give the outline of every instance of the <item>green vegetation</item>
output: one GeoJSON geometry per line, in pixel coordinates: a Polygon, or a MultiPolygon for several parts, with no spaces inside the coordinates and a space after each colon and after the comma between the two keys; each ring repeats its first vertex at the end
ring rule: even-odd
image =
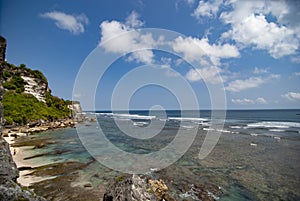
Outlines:
{"type": "MultiPolygon", "coordinates": [[[[4,88],[10,90],[14,90],[18,93],[24,92],[24,87],[26,83],[20,76],[16,75],[12,75],[9,80],[9,81],[4,82],[3,85],[4,88]]],[[[12,74],[8,71],[7,71],[3,74],[6,74],[6,77],[8,74],[12,74]]]]}
{"type": "Polygon", "coordinates": [[[118,182],[118,183],[124,180],[124,176],[122,175],[121,175],[116,178],[116,182],[118,182]]]}
{"type": "Polygon", "coordinates": [[[21,73],[27,75],[29,74],[35,78],[42,80],[43,82],[48,84],[48,82],[46,78],[41,71],[37,70],[33,70],[25,66],[27,65],[21,63],[19,67],[14,65],[6,62],[6,64],[7,68],[4,69],[3,76],[4,80],[6,81],[14,75],[20,77],[21,73]]]}
{"type": "Polygon", "coordinates": [[[39,120],[40,119],[53,121],[61,118],[65,118],[70,115],[70,111],[67,107],[64,100],[50,95],[47,99],[47,102],[52,102],[49,105],[37,100],[33,95],[23,93],[19,94],[13,91],[7,91],[4,96],[2,101],[4,109],[4,116],[6,120],[5,124],[10,126],[14,122],[19,125],[23,125],[31,121],[39,120]]]}
{"type": "Polygon", "coordinates": [[[46,102],[39,101],[37,98],[30,94],[23,93],[27,83],[23,80],[21,76],[26,76],[33,77],[38,79],[42,82],[48,84],[47,80],[43,73],[38,70],[32,70],[26,67],[26,65],[22,64],[18,67],[12,64],[6,63],[6,66],[3,70],[3,75],[4,81],[3,86],[6,90],[2,101],[4,109],[5,124],[8,125],[16,124],[19,125],[23,125],[32,121],[35,121],[40,119],[48,121],[52,121],[63,118],[67,118],[71,114],[71,110],[67,106],[73,103],[70,101],[66,101],[60,98],[51,95],[51,92],[46,92],[46,102]]]}

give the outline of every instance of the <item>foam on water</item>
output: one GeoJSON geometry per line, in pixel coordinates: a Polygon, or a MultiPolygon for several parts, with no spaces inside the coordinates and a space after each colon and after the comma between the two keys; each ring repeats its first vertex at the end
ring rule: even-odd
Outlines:
{"type": "Polygon", "coordinates": [[[184,117],[168,117],[168,120],[184,121],[198,121],[196,122],[200,121],[203,122],[204,121],[208,121],[208,119],[204,118],[198,118],[184,117]]]}
{"type": "Polygon", "coordinates": [[[106,116],[114,118],[127,119],[144,119],[149,120],[154,119],[157,117],[155,116],[148,116],[144,115],[132,114],[127,114],[111,113],[97,113],[101,116],[106,116]]]}
{"type": "Polygon", "coordinates": [[[243,127],[239,126],[230,126],[230,128],[237,129],[241,129],[243,127]]]}
{"type": "Polygon", "coordinates": [[[136,126],[145,126],[149,124],[148,122],[133,122],[133,125],[136,126]]]}
{"type": "Polygon", "coordinates": [[[264,121],[260,122],[247,124],[247,127],[245,128],[276,128],[280,129],[281,127],[281,129],[286,128],[300,128],[300,123],[296,122],[277,122],[273,121],[275,122],[267,121],[264,121]]]}

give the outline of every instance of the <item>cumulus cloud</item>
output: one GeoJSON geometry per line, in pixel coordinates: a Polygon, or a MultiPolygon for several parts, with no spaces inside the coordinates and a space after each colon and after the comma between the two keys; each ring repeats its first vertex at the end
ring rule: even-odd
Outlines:
{"type": "Polygon", "coordinates": [[[294,75],[296,76],[300,76],[300,72],[295,72],[294,75]]]}
{"type": "Polygon", "coordinates": [[[182,53],[187,60],[192,61],[203,61],[203,57],[209,57],[211,61],[212,61],[214,65],[220,65],[220,59],[225,58],[235,58],[240,56],[238,49],[233,45],[227,44],[209,44],[209,40],[205,37],[201,39],[197,38],[190,37],[184,38],[180,36],[172,43],[172,47],[175,52],[182,53]]]}
{"type": "Polygon", "coordinates": [[[85,14],[76,15],[72,15],[57,11],[52,11],[54,12],[48,12],[40,15],[41,17],[51,19],[55,21],[55,24],[58,28],[69,31],[70,32],[73,34],[77,34],[84,33],[85,29],[84,26],[89,24],[89,21],[85,14]]]}
{"type": "Polygon", "coordinates": [[[300,4],[293,1],[269,1],[257,0],[250,3],[247,1],[231,1],[232,11],[221,13],[220,18],[226,24],[230,24],[232,29],[222,34],[222,38],[229,38],[245,46],[249,46],[258,49],[267,50],[270,55],[275,58],[279,58],[288,55],[295,54],[297,49],[299,48],[300,36],[299,20],[296,22],[296,16],[300,17],[299,9],[297,12],[294,7],[300,8],[300,4]],[[276,17],[274,22],[267,19],[268,14],[276,17]]]}
{"type": "Polygon", "coordinates": [[[220,5],[222,4],[223,0],[206,1],[202,0],[200,1],[199,2],[198,7],[195,9],[192,15],[198,19],[200,19],[202,17],[215,17],[217,13],[219,10],[220,5]]]}
{"type": "Polygon", "coordinates": [[[257,103],[263,104],[267,104],[267,102],[264,98],[260,97],[261,98],[258,98],[254,101],[257,103]]]}
{"type": "Polygon", "coordinates": [[[126,19],[125,23],[113,20],[114,21],[105,21],[100,24],[101,34],[101,39],[99,45],[104,48],[107,52],[118,53],[123,54],[133,52],[128,58],[128,61],[133,61],[145,63],[149,64],[153,62],[154,55],[152,51],[147,49],[154,47],[157,43],[153,38],[151,33],[142,34],[141,32],[136,29],[143,25],[143,22],[138,19],[139,15],[133,11],[126,19]],[[113,38],[110,42],[109,40],[113,38]]]}
{"type": "Polygon", "coordinates": [[[236,80],[229,83],[227,87],[224,88],[228,91],[234,92],[237,92],[248,89],[252,88],[256,88],[266,82],[265,80],[260,77],[250,77],[249,79],[243,80],[236,80]]]}
{"type": "Polygon", "coordinates": [[[296,92],[288,92],[288,93],[281,95],[283,97],[291,101],[299,101],[300,99],[300,93],[296,92]]]}
{"type": "Polygon", "coordinates": [[[245,98],[241,99],[232,99],[232,102],[236,104],[246,105],[253,104],[267,104],[267,102],[264,98],[260,97],[256,99],[249,99],[245,98]]]}
{"type": "Polygon", "coordinates": [[[235,58],[240,56],[238,49],[234,45],[226,44],[210,44],[208,38],[205,37],[201,39],[197,38],[189,37],[185,38],[181,37],[176,38],[173,43],[171,43],[173,50],[178,53],[182,54],[185,59],[190,62],[197,62],[202,68],[192,69],[186,74],[186,78],[190,81],[198,81],[203,79],[204,81],[215,84],[222,82],[222,79],[220,79],[219,74],[222,70],[218,67],[221,65],[220,60],[224,58],[235,58]]]}
{"type": "Polygon", "coordinates": [[[203,80],[207,83],[216,84],[221,83],[224,81],[221,77],[220,74],[222,70],[218,67],[203,67],[205,68],[201,68],[193,69],[189,70],[185,77],[190,81],[193,82],[203,80]]]}
{"type": "Polygon", "coordinates": [[[262,85],[263,84],[268,82],[272,80],[279,79],[280,77],[280,75],[276,74],[270,74],[270,75],[262,77],[263,76],[255,77],[251,77],[247,79],[243,80],[240,79],[229,82],[229,84],[224,88],[228,91],[233,92],[239,92],[247,89],[256,88],[262,85]]]}

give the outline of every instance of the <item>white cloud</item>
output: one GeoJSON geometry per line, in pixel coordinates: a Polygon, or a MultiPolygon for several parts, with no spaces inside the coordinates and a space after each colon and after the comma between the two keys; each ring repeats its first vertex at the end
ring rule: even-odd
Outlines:
{"type": "Polygon", "coordinates": [[[300,99],[300,93],[294,92],[288,92],[288,93],[281,95],[283,97],[289,99],[287,100],[295,101],[299,101],[300,99]]]}
{"type": "Polygon", "coordinates": [[[55,11],[51,12],[48,12],[40,15],[41,17],[51,19],[55,21],[55,24],[58,28],[70,31],[73,34],[79,34],[84,32],[85,31],[84,26],[89,24],[89,21],[85,14],[76,15],[72,15],[61,12],[55,11]]]}
{"type": "Polygon", "coordinates": [[[267,104],[267,102],[264,98],[260,97],[254,100],[252,99],[242,98],[244,99],[232,99],[232,102],[236,104],[246,105],[253,104],[267,104]]]}
{"type": "Polygon", "coordinates": [[[263,104],[267,104],[267,102],[264,98],[260,97],[256,99],[255,102],[258,103],[263,104]]]}
{"type": "Polygon", "coordinates": [[[195,1],[196,0],[185,0],[186,3],[190,5],[193,5],[195,1]]]}
{"type": "Polygon", "coordinates": [[[175,62],[170,58],[166,57],[162,57],[160,63],[161,61],[160,67],[165,70],[165,75],[168,77],[178,77],[180,74],[176,71],[172,69],[171,65],[176,65],[176,64],[178,61],[179,60],[175,60],[175,62]],[[175,63],[175,64],[171,64],[174,63],[175,63]]]}
{"type": "Polygon", "coordinates": [[[180,37],[176,38],[174,42],[172,44],[173,49],[175,52],[182,53],[185,58],[186,59],[190,61],[199,61],[202,65],[206,63],[207,61],[204,57],[209,57],[211,62],[216,66],[220,65],[220,59],[225,58],[234,58],[239,56],[240,55],[238,50],[234,45],[226,44],[209,44],[209,42],[208,38],[204,38],[200,39],[191,37],[184,38],[180,36],[180,37]]]}
{"type": "Polygon", "coordinates": [[[190,62],[197,62],[200,67],[193,69],[189,70],[185,77],[192,82],[203,80],[208,83],[216,84],[224,81],[225,77],[221,78],[219,74],[223,71],[218,67],[221,65],[220,60],[224,58],[235,58],[240,56],[238,49],[234,45],[226,44],[209,44],[209,40],[205,37],[201,39],[190,37],[185,38],[181,37],[177,37],[171,45],[174,51],[182,54],[185,59],[190,62]]]}
{"type": "Polygon", "coordinates": [[[138,15],[136,12],[132,12],[127,18],[125,24],[118,21],[105,21],[100,24],[101,34],[101,40],[99,44],[102,47],[108,52],[119,53],[123,54],[133,52],[128,58],[128,61],[133,61],[145,63],[149,64],[153,62],[154,55],[152,51],[147,49],[154,47],[157,43],[153,38],[151,33],[146,34],[142,34],[142,33],[135,29],[136,28],[144,24],[138,19],[138,15]],[[110,42],[109,40],[113,38],[110,42]]]}
{"type": "Polygon", "coordinates": [[[248,89],[252,88],[256,88],[260,86],[261,85],[267,81],[265,80],[260,77],[250,77],[249,79],[243,80],[236,80],[229,83],[227,87],[224,88],[228,91],[235,92],[237,92],[248,89]]]}
{"type": "Polygon", "coordinates": [[[264,69],[256,67],[255,68],[253,72],[255,74],[263,74],[268,73],[268,69],[264,69]]]}
{"type": "Polygon", "coordinates": [[[300,72],[295,72],[294,75],[296,76],[300,76],[300,72]]]}
{"type": "Polygon", "coordinates": [[[221,5],[223,0],[206,1],[202,0],[200,1],[199,2],[198,7],[195,9],[192,15],[198,19],[201,19],[201,17],[215,17],[217,13],[219,10],[220,5],[221,5]]]}
{"type": "Polygon", "coordinates": [[[221,69],[217,67],[206,67],[202,68],[194,69],[189,70],[185,77],[190,81],[193,82],[197,81],[204,80],[204,82],[214,84],[222,83],[224,78],[222,79],[220,75],[221,69]]]}
{"type": "Polygon", "coordinates": [[[299,27],[300,23],[295,20],[289,20],[296,17],[290,14],[296,15],[294,14],[300,15],[298,11],[292,11],[294,5],[293,1],[266,1],[258,0],[256,1],[234,1],[231,3],[233,10],[229,12],[223,12],[220,16],[224,23],[231,25],[231,29],[228,31],[222,34],[222,38],[230,38],[243,45],[252,47],[258,49],[267,50],[270,55],[275,58],[279,58],[288,55],[295,54],[297,49],[299,48],[300,36],[300,29],[299,27]],[[275,21],[268,21],[266,17],[267,15],[271,15],[275,16],[275,21]]]}
{"type": "Polygon", "coordinates": [[[140,21],[139,18],[140,17],[138,13],[134,11],[132,11],[130,15],[126,18],[126,25],[129,27],[136,28],[140,27],[144,25],[144,22],[140,21]]]}
{"type": "Polygon", "coordinates": [[[142,50],[138,51],[131,53],[129,57],[128,56],[128,61],[135,61],[144,63],[149,64],[153,63],[153,59],[154,55],[152,51],[150,50],[142,50]]]}

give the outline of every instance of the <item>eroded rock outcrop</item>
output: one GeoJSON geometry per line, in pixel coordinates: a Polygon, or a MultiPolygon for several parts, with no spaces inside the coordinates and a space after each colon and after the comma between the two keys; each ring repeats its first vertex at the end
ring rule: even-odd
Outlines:
{"type": "Polygon", "coordinates": [[[5,61],[5,56],[6,40],[0,35],[0,165],[1,163],[0,170],[0,200],[11,201],[19,200],[38,201],[44,201],[45,199],[35,195],[32,191],[23,188],[15,182],[18,177],[19,173],[17,167],[13,160],[10,152],[8,143],[3,139],[2,132],[3,124],[4,120],[3,113],[3,107],[1,102],[4,94],[4,90],[2,86],[3,78],[3,68],[5,61]]]}
{"type": "Polygon", "coordinates": [[[151,187],[146,181],[147,180],[143,179],[137,175],[129,175],[125,176],[120,176],[116,178],[114,182],[111,183],[108,187],[103,199],[105,201],[126,201],[124,200],[131,201],[156,201],[156,199],[151,187]]]}

